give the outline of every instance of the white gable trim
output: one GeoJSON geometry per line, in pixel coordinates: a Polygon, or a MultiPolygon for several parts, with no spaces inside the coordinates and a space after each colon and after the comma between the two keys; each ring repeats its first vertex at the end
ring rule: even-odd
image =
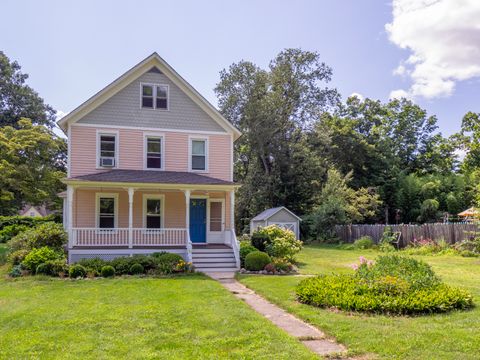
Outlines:
{"type": "Polygon", "coordinates": [[[302,221],[302,219],[291,211],[285,207],[281,206],[283,207],[278,208],[277,211],[274,212],[264,219],[264,221],[269,219],[280,211],[283,210],[285,210],[300,221],[302,221]]]}
{"type": "Polygon", "coordinates": [[[154,53],[129,70],[110,84],[58,121],[57,123],[63,131],[67,131],[68,126],[76,122],[103,103],[150,69],[155,66],[177,86],[228,133],[233,134],[235,140],[241,136],[241,132],[220,114],[216,108],[212,105],[197,91],[189,84],[168,64],[156,53],[154,53]]]}

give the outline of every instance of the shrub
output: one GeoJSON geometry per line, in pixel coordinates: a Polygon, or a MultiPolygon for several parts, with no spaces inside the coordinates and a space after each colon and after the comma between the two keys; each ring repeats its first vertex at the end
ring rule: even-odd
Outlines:
{"type": "MultiPolygon", "coordinates": [[[[266,227],[262,228],[257,231],[260,235],[268,236],[268,241],[264,243],[265,245],[265,250],[270,256],[278,258],[285,258],[291,261],[293,261],[295,255],[301,250],[302,246],[302,242],[296,239],[295,235],[292,231],[281,228],[276,225],[271,225],[266,227]]],[[[252,238],[252,244],[256,247],[253,243],[253,235],[252,238]]]]}
{"type": "Polygon", "coordinates": [[[192,263],[190,262],[185,262],[184,260],[180,260],[177,264],[175,268],[175,271],[178,272],[189,273],[194,272],[195,269],[192,263]]]}
{"type": "Polygon", "coordinates": [[[267,264],[264,268],[264,270],[270,273],[275,273],[276,271],[275,265],[272,263],[267,264]]]}
{"type": "Polygon", "coordinates": [[[69,271],[69,277],[72,278],[83,278],[86,276],[87,272],[85,268],[81,265],[77,264],[70,266],[69,271]]]}
{"type": "Polygon", "coordinates": [[[270,238],[268,234],[260,231],[261,229],[254,232],[251,237],[251,245],[257,249],[259,251],[260,251],[264,252],[266,247],[270,242],[270,238]]]}
{"type": "Polygon", "coordinates": [[[14,265],[10,271],[9,274],[10,277],[18,277],[22,276],[22,269],[21,265],[14,265]]]}
{"type": "Polygon", "coordinates": [[[101,268],[101,276],[106,278],[109,277],[113,277],[115,274],[115,270],[113,266],[109,265],[106,265],[101,268]]]}
{"type": "Polygon", "coordinates": [[[60,274],[64,274],[68,273],[68,266],[66,263],[65,259],[60,259],[56,260],[50,260],[38,265],[36,269],[36,274],[41,274],[51,276],[59,276],[60,274]]]}
{"type": "Polygon", "coordinates": [[[465,309],[473,306],[473,298],[467,291],[442,284],[438,284],[430,287],[406,290],[408,286],[406,281],[395,277],[384,277],[372,284],[363,280],[361,281],[354,275],[322,275],[302,280],[296,288],[297,297],[301,302],[321,307],[334,307],[347,311],[357,311],[393,314],[415,314],[439,312],[445,312],[455,309],[465,309]]]}
{"type": "Polygon", "coordinates": [[[256,271],[263,270],[266,265],[270,263],[271,263],[271,259],[269,255],[266,253],[258,251],[254,252],[252,252],[247,255],[245,259],[245,265],[246,269],[252,271],[256,271]]]}
{"type": "Polygon", "coordinates": [[[163,253],[165,254],[158,255],[156,258],[156,269],[158,273],[163,274],[170,274],[175,271],[176,267],[180,261],[183,261],[183,259],[180,255],[173,253],[163,253]]]}
{"type": "Polygon", "coordinates": [[[61,224],[50,222],[45,222],[47,223],[41,224],[37,227],[26,230],[13,237],[8,243],[9,248],[13,251],[24,249],[30,250],[35,248],[39,248],[47,246],[57,250],[62,250],[67,241],[67,235],[61,224]]]}
{"type": "Polygon", "coordinates": [[[10,253],[9,254],[7,257],[8,262],[9,262],[13,265],[20,265],[27,255],[28,255],[29,251],[29,250],[24,249],[20,249],[10,253]]]}
{"type": "Polygon", "coordinates": [[[293,267],[291,263],[284,259],[280,259],[276,258],[277,259],[273,259],[273,265],[274,265],[277,272],[283,271],[284,272],[291,272],[293,269],[293,267]]]}
{"type": "Polygon", "coordinates": [[[130,259],[130,261],[132,265],[136,263],[137,263],[143,266],[144,270],[147,271],[155,268],[156,266],[156,261],[154,257],[147,255],[133,255],[130,259]]]}
{"type": "Polygon", "coordinates": [[[374,243],[371,237],[369,236],[362,236],[362,237],[356,240],[355,239],[354,245],[353,243],[355,249],[369,249],[373,247],[374,245],[374,243]]]}
{"type": "Polygon", "coordinates": [[[130,268],[130,274],[135,275],[143,274],[145,271],[144,267],[139,263],[134,263],[130,268]]]}
{"type": "Polygon", "coordinates": [[[33,273],[37,270],[38,265],[42,264],[50,260],[57,260],[61,258],[63,254],[60,254],[56,251],[49,247],[45,246],[37,249],[33,249],[27,254],[22,262],[22,267],[23,267],[33,273]]]}
{"type": "Polygon", "coordinates": [[[77,262],[77,264],[82,265],[87,271],[87,273],[90,273],[94,275],[92,276],[100,276],[102,267],[106,265],[107,265],[108,262],[100,258],[96,257],[97,258],[84,258],[77,262]]]}
{"type": "Polygon", "coordinates": [[[0,230],[0,243],[4,243],[12,239],[12,238],[20,233],[29,229],[29,227],[25,225],[21,224],[13,224],[11,225],[5,226],[4,228],[0,230]]]}
{"type": "Polygon", "coordinates": [[[31,228],[43,223],[47,222],[51,222],[62,223],[62,214],[53,214],[43,217],[33,217],[14,215],[16,216],[0,216],[0,229],[12,225],[24,225],[31,228]]]}
{"type": "Polygon", "coordinates": [[[467,239],[460,242],[454,245],[455,249],[461,252],[465,251],[472,252],[478,254],[480,254],[480,237],[474,237],[476,238],[467,239]]]}
{"type": "Polygon", "coordinates": [[[382,242],[381,244],[380,242],[379,248],[378,246],[379,251],[386,253],[395,252],[396,250],[396,248],[391,244],[387,242],[382,242]]]}
{"type": "Polygon", "coordinates": [[[257,248],[256,248],[250,244],[245,242],[241,242],[240,245],[240,250],[239,250],[241,265],[243,268],[245,265],[245,258],[249,253],[253,252],[258,251],[257,248]]]}
{"type": "Polygon", "coordinates": [[[118,275],[124,275],[129,274],[131,265],[133,264],[131,258],[129,257],[122,257],[122,256],[114,259],[109,262],[110,265],[115,268],[115,273],[118,275]]]}

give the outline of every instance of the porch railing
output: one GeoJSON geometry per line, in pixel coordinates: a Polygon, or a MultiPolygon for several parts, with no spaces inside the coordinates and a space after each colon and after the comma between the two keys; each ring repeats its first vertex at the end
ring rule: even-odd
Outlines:
{"type": "Polygon", "coordinates": [[[187,229],[181,228],[164,228],[158,229],[136,228],[114,228],[110,229],[90,228],[72,228],[72,246],[77,247],[102,246],[125,246],[129,247],[140,246],[187,246],[188,242],[188,234],[187,229]]]}

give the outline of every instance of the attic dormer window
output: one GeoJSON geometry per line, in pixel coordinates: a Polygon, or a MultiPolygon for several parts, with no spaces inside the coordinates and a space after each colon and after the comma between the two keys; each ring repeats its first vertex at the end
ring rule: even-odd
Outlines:
{"type": "Polygon", "coordinates": [[[141,84],[141,108],[159,109],[168,110],[168,96],[169,90],[168,85],[148,84],[141,84]]]}

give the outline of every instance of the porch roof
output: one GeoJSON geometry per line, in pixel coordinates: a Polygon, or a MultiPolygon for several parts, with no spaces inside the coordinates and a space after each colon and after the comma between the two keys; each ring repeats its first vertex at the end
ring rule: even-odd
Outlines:
{"type": "Polygon", "coordinates": [[[71,178],[66,178],[66,182],[72,181],[91,182],[125,183],[165,184],[203,185],[237,185],[233,182],[219,179],[195,173],[189,172],[163,171],[141,170],[128,170],[114,169],[107,171],[98,173],[83,175],[71,178]]]}

